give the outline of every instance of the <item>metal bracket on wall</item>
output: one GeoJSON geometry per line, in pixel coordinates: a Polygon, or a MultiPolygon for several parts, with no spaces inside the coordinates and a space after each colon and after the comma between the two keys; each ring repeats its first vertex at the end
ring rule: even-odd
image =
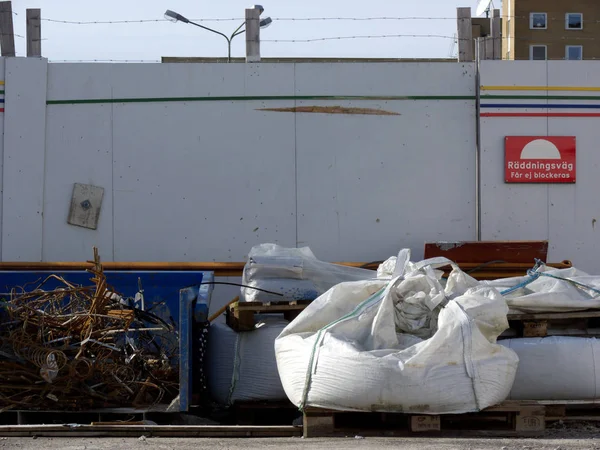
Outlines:
{"type": "Polygon", "coordinates": [[[98,224],[104,192],[104,188],[90,185],[75,183],[73,189],[70,209],[67,222],[72,225],[95,230],[98,224]]]}

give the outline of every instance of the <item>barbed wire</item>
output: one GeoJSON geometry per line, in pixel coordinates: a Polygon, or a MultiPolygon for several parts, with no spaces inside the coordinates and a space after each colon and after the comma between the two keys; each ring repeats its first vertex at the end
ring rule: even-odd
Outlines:
{"type": "Polygon", "coordinates": [[[415,20],[457,20],[457,18],[445,17],[428,17],[416,16],[400,17],[383,16],[379,17],[323,17],[301,18],[273,18],[273,20],[284,21],[392,21],[415,20]]]}
{"type": "MultiPolygon", "coordinates": [[[[459,17],[421,16],[381,16],[377,17],[322,17],[300,18],[273,17],[273,20],[282,21],[395,21],[418,20],[451,20],[456,21],[459,17]]],[[[526,16],[501,16],[501,18],[522,19],[530,19],[526,16]]],[[[472,17],[469,19],[486,19],[485,17],[472,17]]],[[[554,18],[551,20],[559,20],[559,18],[554,18]]],[[[561,20],[565,20],[564,16],[561,20]]],[[[488,19],[493,19],[490,16],[488,19]]]]}
{"type": "MultiPolygon", "coordinates": [[[[287,39],[261,39],[261,43],[307,43],[331,41],[370,39],[389,39],[410,38],[443,39],[452,40],[456,42],[463,41],[474,41],[479,38],[482,40],[503,40],[526,41],[531,43],[531,45],[541,45],[555,43],[563,43],[567,44],[574,41],[579,42],[590,42],[600,40],[600,37],[573,37],[573,36],[549,38],[534,42],[530,37],[502,36],[498,37],[486,36],[474,36],[471,38],[460,38],[455,35],[427,34],[384,34],[380,35],[360,35],[338,36],[332,36],[309,38],[287,39]]],[[[143,36],[148,39],[153,38],[162,38],[165,36],[159,35],[143,36]]],[[[25,36],[15,34],[14,36],[21,38],[25,38],[25,36]]],[[[47,37],[41,40],[49,40],[47,37]]],[[[91,39],[87,36],[86,39],[91,39]]],[[[183,35],[180,37],[187,37],[183,35]]]]}
{"type": "MultiPolygon", "coordinates": [[[[307,17],[303,18],[283,17],[273,17],[273,21],[377,21],[383,21],[438,20],[458,20],[457,17],[416,16],[408,16],[404,17],[400,16],[381,16],[379,17],[307,17]]],[[[57,23],[79,25],[119,24],[132,24],[170,22],[170,20],[162,18],[158,19],[113,20],[91,21],[80,21],[64,20],[48,18],[41,18],[42,21],[57,23]]],[[[199,18],[190,20],[197,22],[215,22],[238,21],[243,21],[246,19],[238,16],[231,18],[199,18]]],[[[500,16],[504,19],[524,19],[529,20],[530,16],[500,16]]],[[[565,16],[560,17],[546,17],[546,21],[565,21],[565,16]]],[[[600,23],[600,16],[597,20],[585,19],[588,15],[584,15],[583,24],[588,23],[600,23]]],[[[484,19],[486,18],[473,17],[473,19],[484,19]]]]}
{"type": "MultiPolygon", "coordinates": [[[[170,20],[164,19],[150,19],[128,20],[104,21],[76,21],[62,20],[46,18],[43,18],[40,20],[55,23],[79,25],[88,25],[111,24],[129,24],[150,23],[171,22],[170,20]]],[[[244,21],[244,18],[207,18],[203,19],[190,19],[191,21],[200,22],[214,22],[237,21],[244,21]]]]}
{"type": "MultiPolygon", "coordinates": [[[[398,38],[429,38],[450,39],[456,41],[473,41],[477,39],[477,35],[471,38],[458,38],[457,36],[434,34],[385,34],[383,35],[360,35],[323,37],[299,39],[261,39],[261,42],[272,43],[305,43],[326,41],[339,40],[362,39],[375,39],[398,38]]],[[[600,39],[595,37],[562,37],[546,39],[539,42],[539,44],[533,42],[531,38],[527,37],[503,36],[499,37],[485,36],[481,36],[480,39],[497,40],[501,40],[508,39],[532,42],[532,45],[543,45],[544,43],[582,41],[594,41],[600,39]]]]}
{"type": "Polygon", "coordinates": [[[453,36],[439,35],[433,35],[397,34],[391,34],[389,35],[366,35],[344,36],[326,37],[302,39],[273,39],[261,40],[261,42],[278,43],[304,43],[324,41],[337,40],[362,39],[374,39],[397,38],[438,38],[457,39],[453,36]]]}
{"type": "MultiPolygon", "coordinates": [[[[407,38],[448,39],[456,41],[472,41],[477,39],[498,40],[504,40],[527,41],[532,43],[532,45],[543,45],[547,43],[582,41],[587,42],[600,40],[600,37],[586,36],[581,37],[569,35],[542,39],[538,42],[529,37],[515,36],[502,36],[498,37],[488,36],[474,36],[471,38],[460,38],[455,35],[429,34],[384,34],[380,35],[360,35],[338,36],[332,36],[309,38],[287,39],[260,39],[264,43],[305,43],[329,41],[340,40],[365,39],[384,39],[407,38]]],[[[149,36],[144,36],[144,38],[163,38],[163,35],[151,35],[149,36]]],[[[26,37],[22,35],[14,34],[15,37],[22,38],[26,37]]],[[[48,38],[44,38],[43,40],[48,40],[48,38]]],[[[85,38],[90,40],[90,37],[85,38]]]]}
{"type": "MultiPolygon", "coordinates": [[[[442,16],[388,16],[366,17],[343,17],[313,17],[301,18],[279,17],[272,17],[273,20],[286,21],[393,21],[416,20],[458,20],[457,16],[450,17],[442,16]]],[[[583,14],[583,23],[588,22],[593,22],[600,23],[600,15],[598,15],[596,19],[589,19],[590,15],[583,14]]],[[[509,19],[525,19],[529,20],[532,16],[515,16],[501,15],[500,18],[509,19]]],[[[563,14],[563,16],[553,17],[546,16],[547,20],[560,21],[564,22],[566,18],[563,14]]],[[[492,17],[471,17],[471,19],[492,19],[492,17]]]]}
{"type": "MultiPolygon", "coordinates": [[[[451,40],[457,43],[464,41],[476,41],[479,37],[467,38],[458,38],[457,36],[432,34],[385,34],[383,35],[361,35],[339,36],[331,36],[310,38],[288,39],[261,39],[261,43],[274,44],[302,44],[332,41],[383,39],[400,39],[404,38],[409,39],[438,39],[451,40]]],[[[510,39],[517,42],[526,41],[535,46],[542,46],[548,44],[554,44],[571,45],[575,42],[579,45],[600,40],[600,38],[592,37],[562,37],[545,39],[542,41],[534,41],[530,38],[522,37],[505,37],[479,36],[482,41],[486,40],[490,41],[499,40],[501,41],[510,39]]],[[[144,39],[161,38],[165,36],[145,36],[144,39]]],[[[42,41],[53,40],[44,37],[42,41]]],[[[24,36],[16,35],[16,37],[25,38],[24,36]]],[[[140,60],[140,62],[145,62],[148,60],[140,60]]]]}

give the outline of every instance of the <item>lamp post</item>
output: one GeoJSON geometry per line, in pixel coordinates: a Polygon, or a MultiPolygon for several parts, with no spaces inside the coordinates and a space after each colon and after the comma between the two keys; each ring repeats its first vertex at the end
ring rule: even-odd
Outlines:
{"type": "MultiPolygon", "coordinates": [[[[202,25],[192,21],[181,15],[171,10],[167,10],[164,15],[165,18],[173,22],[180,22],[193,25],[203,29],[221,36],[226,39],[228,46],[228,62],[231,62],[231,50],[232,40],[237,36],[244,33],[246,30],[241,28],[247,25],[245,21],[229,36],[221,32],[202,25]]],[[[268,17],[259,21],[260,28],[266,28],[272,23],[272,19],[268,17]]],[[[255,5],[255,8],[260,10],[261,14],[265,9],[259,5],[255,5]]]]}

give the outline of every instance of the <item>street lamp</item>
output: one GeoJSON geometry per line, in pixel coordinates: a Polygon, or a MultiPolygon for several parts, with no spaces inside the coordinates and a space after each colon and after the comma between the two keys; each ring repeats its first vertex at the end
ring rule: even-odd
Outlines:
{"type": "MultiPolygon", "coordinates": [[[[231,62],[231,48],[232,40],[237,36],[244,33],[246,30],[241,28],[247,23],[245,21],[229,36],[221,32],[196,23],[173,11],[167,10],[164,15],[165,19],[174,22],[180,22],[193,25],[224,37],[227,41],[228,45],[228,62],[231,62]]],[[[266,28],[273,23],[272,18],[267,17],[259,22],[260,28],[266,28]]],[[[259,9],[261,14],[265,9],[260,5],[255,5],[254,8],[259,9]]]]}

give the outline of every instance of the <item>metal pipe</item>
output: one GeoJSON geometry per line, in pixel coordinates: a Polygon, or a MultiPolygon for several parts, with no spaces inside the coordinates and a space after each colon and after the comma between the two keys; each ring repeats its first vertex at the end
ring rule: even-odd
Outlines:
{"type": "MultiPolygon", "coordinates": [[[[101,264],[105,271],[211,271],[218,277],[241,277],[245,262],[106,262],[101,264]]],[[[0,271],[33,271],[56,272],[81,271],[93,268],[93,263],[79,262],[0,262],[0,271]]],[[[468,270],[482,267],[482,272],[501,271],[526,271],[534,266],[533,261],[531,264],[523,263],[502,263],[490,264],[483,267],[481,263],[457,263],[462,270],[468,270]]],[[[569,260],[558,263],[548,263],[547,266],[555,268],[572,268],[572,264],[569,260]]],[[[357,268],[366,265],[361,262],[337,262],[338,265],[357,268]]],[[[377,268],[378,264],[367,266],[373,269],[377,268]]]]}
{"type": "Polygon", "coordinates": [[[481,207],[481,123],[480,119],[481,97],[480,68],[481,55],[480,48],[480,42],[481,38],[476,38],[476,56],[475,67],[476,71],[475,75],[476,89],[476,148],[475,163],[476,167],[475,176],[476,191],[475,193],[476,235],[476,240],[481,242],[482,238],[481,222],[482,218],[481,207]]]}
{"type": "MultiPolygon", "coordinates": [[[[245,263],[241,262],[105,262],[101,264],[105,271],[204,271],[237,272],[243,270],[245,263]]],[[[85,270],[91,268],[94,264],[79,262],[0,262],[0,271],[15,270],[40,271],[64,271],[85,270]]],[[[484,266],[486,270],[527,269],[534,267],[533,263],[497,263],[484,266]]],[[[558,263],[546,263],[549,267],[566,268],[573,266],[570,261],[566,260],[558,263]]],[[[366,264],[361,262],[336,262],[332,264],[358,268],[366,264]]],[[[468,269],[482,266],[482,263],[459,262],[458,265],[462,268],[468,269]]]]}

